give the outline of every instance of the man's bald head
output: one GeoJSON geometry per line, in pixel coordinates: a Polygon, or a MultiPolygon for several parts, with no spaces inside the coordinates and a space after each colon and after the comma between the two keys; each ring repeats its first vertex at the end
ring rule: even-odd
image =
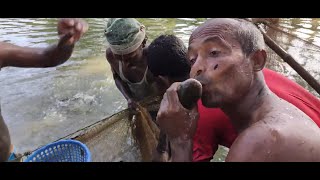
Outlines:
{"type": "MultiPolygon", "coordinates": [[[[214,34],[217,34],[217,31],[221,31],[221,36],[226,36],[235,40],[239,43],[244,54],[248,56],[253,52],[260,50],[265,50],[265,45],[262,33],[257,29],[254,24],[245,20],[241,19],[218,18],[208,20],[204,23],[194,30],[190,37],[189,42],[189,46],[193,40],[214,34]]],[[[225,39],[224,37],[220,38],[225,39]]]]}

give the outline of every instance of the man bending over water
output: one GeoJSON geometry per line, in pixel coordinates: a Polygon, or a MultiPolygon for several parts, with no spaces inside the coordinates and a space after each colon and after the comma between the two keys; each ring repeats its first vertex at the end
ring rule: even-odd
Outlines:
{"type": "Polygon", "coordinates": [[[110,64],[116,86],[123,95],[127,101],[129,109],[136,109],[136,102],[140,101],[149,96],[154,96],[158,94],[154,81],[153,76],[150,72],[147,65],[147,39],[145,27],[134,18],[112,18],[107,22],[107,26],[105,30],[105,35],[109,46],[106,51],[106,56],[107,60],[110,64]]]}

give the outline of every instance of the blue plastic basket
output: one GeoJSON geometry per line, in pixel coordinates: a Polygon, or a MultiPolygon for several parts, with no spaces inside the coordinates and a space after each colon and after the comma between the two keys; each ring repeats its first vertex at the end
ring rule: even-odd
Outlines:
{"type": "Polygon", "coordinates": [[[90,162],[91,160],[91,155],[89,150],[86,145],[78,141],[74,140],[61,140],[47,145],[37,150],[30,155],[24,162],[90,162]]]}

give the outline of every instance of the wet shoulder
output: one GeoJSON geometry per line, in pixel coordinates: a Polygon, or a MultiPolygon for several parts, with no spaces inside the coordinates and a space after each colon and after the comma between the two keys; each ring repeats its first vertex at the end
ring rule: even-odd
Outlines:
{"type": "Polygon", "coordinates": [[[236,161],[240,162],[245,161],[267,161],[268,157],[267,158],[268,151],[267,149],[273,148],[273,144],[271,142],[271,138],[268,127],[264,125],[258,125],[256,124],[246,129],[238,135],[238,136],[230,148],[226,161],[236,161]]]}
{"type": "Polygon", "coordinates": [[[227,160],[236,161],[320,161],[320,129],[310,121],[306,120],[296,120],[299,118],[291,118],[285,113],[272,117],[272,114],[261,120],[240,133],[230,149],[229,154],[227,160]]]}
{"type": "Polygon", "coordinates": [[[275,103],[277,104],[274,108],[274,112],[270,115],[266,117],[271,120],[273,119],[277,119],[280,120],[284,122],[284,121],[295,122],[293,123],[288,123],[292,125],[297,124],[297,126],[301,125],[302,124],[307,124],[312,127],[313,126],[318,128],[317,124],[307,115],[302,111],[298,108],[290,103],[280,98],[279,97],[279,102],[275,103]]]}

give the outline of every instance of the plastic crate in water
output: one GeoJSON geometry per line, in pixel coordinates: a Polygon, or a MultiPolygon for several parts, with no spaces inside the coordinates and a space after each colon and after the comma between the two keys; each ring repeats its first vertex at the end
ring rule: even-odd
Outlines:
{"type": "Polygon", "coordinates": [[[61,140],[47,145],[37,150],[30,155],[24,162],[90,162],[91,160],[91,155],[89,150],[86,145],[80,142],[81,141],[71,140],[61,140]]]}

